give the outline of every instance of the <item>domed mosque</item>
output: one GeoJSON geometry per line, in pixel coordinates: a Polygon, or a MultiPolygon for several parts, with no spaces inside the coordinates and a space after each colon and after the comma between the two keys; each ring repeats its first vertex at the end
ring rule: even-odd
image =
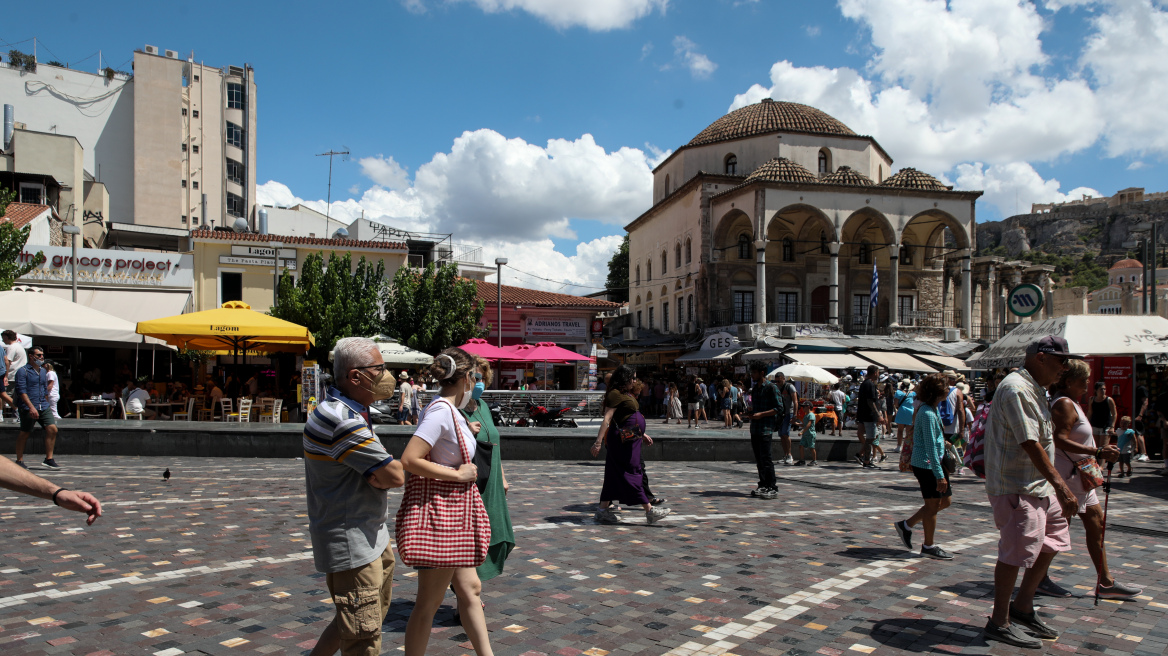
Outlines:
{"type": "Polygon", "coordinates": [[[823,324],[825,332],[860,333],[875,328],[921,331],[922,337],[960,326],[969,338],[972,326],[996,323],[984,313],[973,322],[972,295],[982,294],[978,307],[993,312],[990,291],[969,283],[975,228],[975,201],[983,192],[954,190],[929,174],[912,168],[893,169],[893,159],[872,136],[859,135],[842,122],[815,107],[766,99],[719,117],[654,169],[653,205],[625,228],[630,234],[630,311],[635,325],[660,332],[688,334],[742,324],[800,324],[823,324]],[[871,310],[870,296],[874,269],[879,278],[876,308],[871,310]]]}

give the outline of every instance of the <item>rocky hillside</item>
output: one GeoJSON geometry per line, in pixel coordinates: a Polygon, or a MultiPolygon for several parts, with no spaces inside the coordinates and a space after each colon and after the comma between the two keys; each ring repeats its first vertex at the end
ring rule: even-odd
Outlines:
{"type": "Polygon", "coordinates": [[[1141,223],[1155,221],[1159,227],[1158,241],[1161,252],[1168,243],[1168,201],[1158,200],[1124,204],[1109,208],[1105,202],[1094,205],[1062,208],[1049,213],[1016,215],[1002,221],[979,224],[977,228],[978,255],[1000,255],[1015,257],[1032,250],[1050,254],[1069,255],[1098,254],[1101,265],[1122,257],[1131,249],[1122,245],[1126,242],[1140,238],[1132,233],[1130,228],[1141,223]]]}

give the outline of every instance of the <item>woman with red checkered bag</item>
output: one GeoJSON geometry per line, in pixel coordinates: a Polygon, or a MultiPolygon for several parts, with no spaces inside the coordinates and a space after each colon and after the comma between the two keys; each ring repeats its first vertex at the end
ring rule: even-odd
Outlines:
{"type": "Polygon", "coordinates": [[[435,615],[451,583],[457,591],[458,609],[464,629],[478,656],[492,656],[481,598],[481,584],[476,569],[486,558],[491,535],[490,521],[476,485],[477,469],[473,463],[476,439],[460,410],[469,404],[475,383],[476,361],[462,349],[450,348],[437,355],[429,371],[440,383],[440,390],[421,416],[419,423],[401,458],[404,469],[410,474],[396,520],[396,540],[402,563],[418,570],[418,589],[415,604],[406,628],[405,656],[421,656],[425,654],[435,615]]]}

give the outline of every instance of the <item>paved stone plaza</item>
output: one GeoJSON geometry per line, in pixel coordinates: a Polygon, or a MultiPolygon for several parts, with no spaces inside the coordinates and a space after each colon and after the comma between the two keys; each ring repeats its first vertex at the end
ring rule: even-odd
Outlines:
{"type": "MultiPolygon", "coordinates": [[[[597,525],[590,516],[603,474],[600,462],[514,462],[507,465],[517,542],[505,575],[484,584],[493,647],[500,655],[723,654],[780,656],[939,652],[1007,654],[1021,650],[983,641],[980,634],[991,606],[996,534],[979,479],[956,478],[954,506],[942,514],[938,543],[958,555],[953,562],[928,561],[902,549],[890,524],[920,506],[914,478],[898,472],[891,459],[881,471],[838,463],[811,469],[780,466],[780,497],[772,502],[747,498],[754,479],[752,463],[649,462],[655,494],[668,497],[673,516],[648,528],[639,509],[625,509],[627,525],[597,525]]],[[[62,472],[39,472],[67,487],[91,490],[104,502],[105,516],[93,527],[47,503],[7,493],[0,509],[0,648],[6,654],[306,653],[332,614],[322,576],[313,571],[306,526],[302,463],[298,461],[64,456],[62,472]],[[160,475],[167,466],[174,475],[168,483],[160,475]]],[[[1043,599],[1046,614],[1063,635],[1046,652],[1150,656],[1168,650],[1168,480],[1146,475],[1152,467],[1137,465],[1137,479],[1118,481],[1110,502],[1109,552],[1116,576],[1146,588],[1139,600],[1125,603],[1043,599]]],[[[399,566],[392,610],[385,620],[385,651],[398,651],[414,594],[413,572],[399,566]]],[[[1074,551],[1055,560],[1054,578],[1084,594],[1095,582],[1077,522],[1072,525],[1074,551]]],[[[471,653],[449,605],[439,611],[429,654],[471,653]]]]}

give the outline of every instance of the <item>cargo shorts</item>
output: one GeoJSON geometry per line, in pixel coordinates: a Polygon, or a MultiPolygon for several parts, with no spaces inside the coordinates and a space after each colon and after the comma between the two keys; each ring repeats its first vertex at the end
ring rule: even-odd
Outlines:
{"type": "Polygon", "coordinates": [[[326,584],[335,606],[335,623],[341,637],[341,655],[346,656],[378,656],[381,652],[381,627],[391,602],[395,559],[391,547],[387,546],[379,558],[363,566],[344,571],[326,574],[326,584]]]}

